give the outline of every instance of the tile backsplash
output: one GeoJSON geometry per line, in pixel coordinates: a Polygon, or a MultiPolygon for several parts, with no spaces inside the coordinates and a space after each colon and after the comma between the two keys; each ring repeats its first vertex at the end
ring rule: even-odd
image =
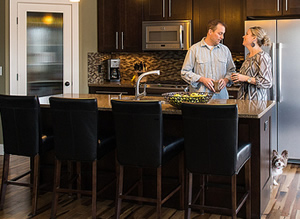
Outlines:
{"type": "MultiPolygon", "coordinates": [[[[106,76],[108,67],[107,60],[113,58],[120,58],[120,65],[121,81],[130,81],[135,73],[134,64],[142,62],[146,64],[147,71],[156,70],[160,70],[161,73],[160,76],[154,76],[150,75],[148,80],[154,79],[152,80],[158,79],[154,77],[159,77],[159,80],[165,80],[182,81],[180,73],[185,56],[187,51],[160,51],[156,52],[127,53],[88,53],[88,83],[91,84],[99,83],[100,76],[98,72],[98,66],[101,65],[101,70],[106,76]]],[[[243,55],[237,54],[233,54],[233,59],[243,59],[243,55]]]]}

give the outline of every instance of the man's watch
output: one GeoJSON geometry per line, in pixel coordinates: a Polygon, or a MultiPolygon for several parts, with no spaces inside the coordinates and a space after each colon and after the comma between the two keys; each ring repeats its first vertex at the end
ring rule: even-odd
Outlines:
{"type": "Polygon", "coordinates": [[[249,83],[251,83],[252,79],[252,77],[248,77],[250,78],[246,81],[249,83]]]}

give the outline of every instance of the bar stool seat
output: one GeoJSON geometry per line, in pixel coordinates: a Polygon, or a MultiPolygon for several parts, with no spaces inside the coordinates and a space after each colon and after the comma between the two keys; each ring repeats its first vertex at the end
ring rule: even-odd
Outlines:
{"type": "Polygon", "coordinates": [[[185,147],[184,145],[186,166],[188,174],[188,187],[185,217],[187,219],[191,218],[191,209],[195,209],[213,212],[219,214],[231,215],[232,218],[236,219],[238,213],[243,205],[246,204],[246,218],[251,218],[251,142],[238,142],[238,112],[237,105],[233,104],[219,105],[182,103],[182,107],[185,147]],[[227,176],[231,178],[231,208],[207,205],[205,201],[207,188],[211,185],[208,184],[208,177],[211,176],[227,176]],[[245,185],[241,199],[237,202],[237,193],[236,176],[245,165],[245,185]],[[200,192],[196,195],[194,200],[192,200],[193,176],[194,173],[202,175],[202,182],[200,192]],[[200,196],[200,203],[196,205],[196,201],[200,196]]]}
{"type": "Polygon", "coordinates": [[[98,112],[97,99],[70,99],[66,98],[50,97],[50,105],[53,123],[55,150],[55,172],[51,218],[56,218],[59,193],[78,193],[77,197],[80,198],[81,194],[90,195],[92,196],[92,218],[96,219],[97,215],[96,200],[97,202],[97,194],[103,191],[115,182],[115,179],[107,184],[102,190],[97,192],[97,161],[116,148],[114,135],[98,137],[98,112]],[[74,179],[77,183],[77,188],[73,189],[72,187],[66,188],[61,188],[61,165],[62,161],[67,161],[67,163],[76,162],[76,175],[74,179]],[[92,182],[91,190],[83,189],[81,187],[81,162],[88,162],[92,164],[91,182],[92,182]]]}
{"type": "Polygon", "coordinates": [[[164,203],[178,191],[180,195],[180,207],[184,208],[184,172],[183,149],[183,137],[168,137],[163,135],[163,120],[161,106],[161,102],[157,101],[131,101],[111,100],[116,134],[117,148],[117,158],[119,167],[116,203],[116,209],[115,218],[120,218],[122,200],[129,200],[143,202],[155,203],[157,210],[157,218],[161,218],[161,208],[164,203]],[[179,178],[176,186],[165,196],[162,195],[162,165],[179,155],[179,178]],[[156,169],[156,198],[144,197],[143,190],[143,168],[152,168],[156,169]],[[123,192],[124,170],[124,166],[139,167],[139,178],[136,183],[125,192],[123,192]],[[137,186],[138,194],[133,196],[132,192],[137,186]]]}
{"type": "Polygon", "coordinates": [[[4,154],[2,178],[0,197],[0,209],[2,210],[4,206],[5,197],[7,186],[12,185],[30,187],[32,190],[32,206],[31,215],[34,216],[37,214],[38,190],[39,186],[39,176],[40,156],[53,149],[53,136],[47,136],[42,134],[40,107],[38,96],[18,96],[0,95],[0,107],[2,126],[4,145],[4,154]],[[8,179],[10,159],[10,155],[14,155],[30,157],[31,165],[31,170],[17,176],[12,179],[8,179]],[[30,183],[19,182],[19,180],[28,175],[30,173],[30,183]]]}

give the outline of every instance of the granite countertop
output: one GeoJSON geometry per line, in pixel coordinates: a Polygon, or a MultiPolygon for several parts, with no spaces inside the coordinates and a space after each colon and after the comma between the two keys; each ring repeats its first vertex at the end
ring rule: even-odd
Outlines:
{"type": "MultiPolygon", "coordinates": [[[[216,99],[208,101],[208,104],[238,104],[238,110],[239,118],[260,118],[274,106],[275,106],[275,101],[255,101],[231,99],[225,100],[216,99]]],[[[94,94],[64,94],[60,95],[52,95],[57,97],[72,98],[97,98],[99,110],[106,111],[111,111],[111,99],[119,99],[119,95],[94,94]]],[[[141,99],[141,101],[154,100],[161,100],[163,104],[162,103],[162,108],[163,114],[175,114],[180,115],[182,110],[179,110],[167,103],[163,97],[151,96],[146,96],[141,99]]],[[[40,103],[42,107],[49,107],[49,100],[48,102],[49,97],[40,97],[40,103]]],[[[123,95],[122,98],[124,100],[133,100],[135,96],[123,95]]]]}
{"type": "MultiPolygon", "coordinates": [[[[128,81],[114,82],[107,82],[107,81],[103,83],[92,84],[88,84],[89,87],[109,87],[113,88],[118,87],[130,88],[134,88],[135,87],[135,83],[132,83],[128,81]]],[[[227,90],[230,91],[230,90],[233,91],[237,91],[239,90],[239,86],[230,86],[232,87],[227,87],[227,90]]]]}

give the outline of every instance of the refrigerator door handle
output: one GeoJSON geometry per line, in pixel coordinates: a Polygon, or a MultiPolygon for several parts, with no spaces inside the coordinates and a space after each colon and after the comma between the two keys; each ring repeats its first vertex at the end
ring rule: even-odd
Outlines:
{"type": "Polygon", "coordinates": [[[272,63],[273,79],[273,88],[272,90],[273,100],[277,101],[277,89],[276,91],[277,85],[276,87],[277,82],[277,78],[276,61],[276,43],[272,43],[271,51],[272,59],[272,63]],[[275,86],[275,90],[274,88],[275,86]]]}
{"type": "Polygon", "coordinates": [[[278,97],[277,99],[279,103],[282,102],[283,99],[281,94],[282,76],[282,43],[278,43],[278,81],[277,79],[278,83],[277,90],[278,97]]]}

